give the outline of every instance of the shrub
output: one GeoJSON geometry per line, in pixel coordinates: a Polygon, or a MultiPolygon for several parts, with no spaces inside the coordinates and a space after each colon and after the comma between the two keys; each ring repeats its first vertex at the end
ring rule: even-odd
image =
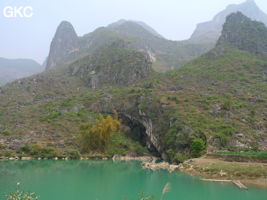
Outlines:
{"type": "Polygon", "coordinates": [[[38,157],[51,159],[58,156],[58,155],[54,148],[50,147],[41,147],[37,145],[30,146],[28,145],[24,145],[20,147],[21,152],[25,153],[27,155],[35,157],[33,158],[38,158],[38,157]]]}
{"type": "Polygon", "coordinates": [[[170,128],[165,136],[165,141],[166,145],[168,148],[177,149],[185,149],[189,147],[190,147],[191,139],[192,139],[190,134],[189,134],[187,130],[185,130],[183,126],[178,124],[175,124],[174,126],[170,128]]]}
{"type": "Polygon", "coordinates": [[[66,153],[66,155],[69,159],[76,160],[80,159],[81,156],[79,152],[75,150],[68,150],[66,153]]]}
{"type": "Polygon", "coordinates": [[[217,132],[214,137],[219,139],[220,143],[221,146],[225,147],[227,144],[229,139],[236,131],[237,130],[230,125],[224,124],[225,125],[220,125],[220,126],[216,128],[216,132],[217,132]]]}
{"type": "Polygon", "coordinates": [[[167,153],[169,157],[170,162],[175,163],[177,163],[178,164],[183,162],[189,158],[186,154],[183,154],[178,152],[178,153],[173,150],[174,149],[169,149],[167,152],[167,153]]]}
{"type": "Polygon", "coordinates": [[[32,148],[28,145],[24,145],[20,147],[20,150],[25,153],[30,153],[31,149],[32,148]]]}
{"type": "Polygon", "coordinates": [[[218,139],[219,139],[220,145],[224,147],[227,145],[228,141],[228,137],[222,133],[216,133],[214,137],[218,139]]]}
{"type": "Polygon", "coordinates": [[[224,98],[221,106],[223,110],[229,111],[232,110],[233,105],[233,101],[231,97],[231,96],[226,95],[225,98],[224,98]]]}
{"type": "Polygon", "coordinates": [[[230,125],[225,124],[223,125],[222,125],[218,127],[218,131],[227,136],[232,136],[235,132],[236,131],[235,128],[234,128],[230,125]]]}
{"type": "Polygon", "coordinates": [[[42,117],[41,116],[41,121],[46,121],[50,123],[51,122],[57,118],[61,115],[61,112],[57,110],[55,110],[51,111],[51,112],[47,114],[42,117]]]}
{"type": "Polygon", "coordinates": [[[202,140],[204,139],[199,138],[195,138],[192,142],[191,148],[192,156],[195,157],[200,157],[201,155],[205,153],[206,145],[204,141],[202,140]]]}
{"type": "Polygon", "coordinates": [[[179,103],[179,101],[178,97],[174,96],[170,96],[169,95],[168,100],[173,101],[177,103],[179,103]]]}
{"type": "Polygon", "coordinates": [[[5,130],[1,133],[6,136],[7,136],[11,135],[11,131],[9,130],[5,130]]]}
{"type": "Polygon", "coordinates": [[[117,117],[117,115],[114,119],[112,116],[110,116],[105,117],[99,114],[99,118],[95,120],[81,125],[80,130],[79,144],[80,144],[82,153],[83,152],[88,153],[91,151],[104,151],[108,142],[110,142],[111,137],[112,133],[119,132],[121,123],[120,122],[117,117]]]}

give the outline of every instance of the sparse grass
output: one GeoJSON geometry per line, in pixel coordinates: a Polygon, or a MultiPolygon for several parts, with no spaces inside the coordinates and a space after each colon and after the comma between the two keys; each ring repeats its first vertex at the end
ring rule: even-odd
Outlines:
{"type": "Polygon", "coordinates": [[[197,158],[199,159],[194,159],[192,160],[194,161],[189,164],[184,164],[186,172],[188,170],[189,173],[197,174],[203,177],[208,178],[221,179],[225,179],[236,180],[234,179],[243,180],[251,179],[266,178],[267,176],[267,166],[261,163],[241,162],[232,162],[224,161],[216,159],[204,158],[197,158]]]}

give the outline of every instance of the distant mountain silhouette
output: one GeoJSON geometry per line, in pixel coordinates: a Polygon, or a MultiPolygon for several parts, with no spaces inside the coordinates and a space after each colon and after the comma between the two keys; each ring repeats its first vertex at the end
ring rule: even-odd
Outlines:
{"type": "Polygon", "coordinates": [[[40,73],[44,68],[39,64],[36,61],[28,59],[12,59],[0,58],[0,85],[2,85],[20,78],[22,78],[33,75],[34,74],[40,73]]]}
{"type": "Polygon", "coordinates": [[[211,21],[198,24],[196,29],[192,35],[190,39],[194,41],[212,41],[210,40],[216,41],[219,37],[221,33],[223,25],[225,22],[227,16],[232,13],[240,11],[241,12],[246,16],[254,20],[262,22],[266,25],[267,25],[267,16],[256,4],[254,0],[247,0],[246,2],[239,4],[234,4],[227,6],[227,8],[216,15],[211,21]]]}

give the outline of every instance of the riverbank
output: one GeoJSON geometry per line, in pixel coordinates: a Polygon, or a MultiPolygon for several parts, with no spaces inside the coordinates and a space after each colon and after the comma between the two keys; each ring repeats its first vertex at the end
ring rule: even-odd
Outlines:
{"type": "MultiPolygon", "coordinates": [[[[253,185],[258,187],[267,188],[267,163],[245,162],[230,162],[215,158],[206,157],[191,159],[181,164],[177,165],[171,164],[167,162],[162,161],[156,157],[147,155],[143,156],[124,156],[116,155],[112,157],[108,157],[97,155],[83,156],[75,160],[113,160],[114,162],[119,161],[138,161],[142,162],[142,168],[147,169],[154,170],[166,170],[170,172],[179,171],[193,175],[199,176],[203,181],[222,182],[232,182],[239,181],[246,185],[253,185]]],[[[41,160],[48,160],[47,158],[21,157],[0,157],[0,160],[41,160]]],[[[60,158],[55,157],[49,160],[71,160],[67,157],[60,158]]]]}
{"type": "Polygon", "coordinates": [[[194,175],[200,176],[203,180],[227,182],[238,180],[242,183],[246,185],[251,185],[264,188],[267,188],[267,163],[236,162],[232,162],[224,161],[219,159],[209,158],[201,157],[203,158],[198,158],[187,161],[179,166],[180,171],[194,175]]]}
{"type": "Polygon", "coordinates": [[[27,156],[21,157],[17,156],[11,157],[3,157],[5,156],[0,157],[0,162],[1,160],[5,161],[10,160],[10,161],[21,160],[25,161],[34,160],[104,160],[123,161],[138,161],[150,163],[154,163],[161,158],[147,155],[141,156],[127,156],[129,155],[124,156],[118,155],[114,155],[113,157],[109,157],[101,154],[94,154],[92,155],[87,155],[79,157],[74,159],[70,157],[57,157],[49,158],[33,157],[27,156]]]}

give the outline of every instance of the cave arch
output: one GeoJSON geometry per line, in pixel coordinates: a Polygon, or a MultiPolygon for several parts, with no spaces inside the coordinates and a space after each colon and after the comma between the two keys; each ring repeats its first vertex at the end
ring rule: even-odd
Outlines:
{"type": "Polygon", "coordinates": [[[146,147],[151,154],[158,157],[162,157],[159,149],[160,145],[159,145],[157,140],[153,134],[152,121],[148,119],[138,119],[130,115],[121,113],[120,112],[119,117],[124,125],[130,128],[130,130],[128,134],[127,132],[127,136],[131,137],[132,139],[137,141],[141,143],[142,145],[146,147]]]}

